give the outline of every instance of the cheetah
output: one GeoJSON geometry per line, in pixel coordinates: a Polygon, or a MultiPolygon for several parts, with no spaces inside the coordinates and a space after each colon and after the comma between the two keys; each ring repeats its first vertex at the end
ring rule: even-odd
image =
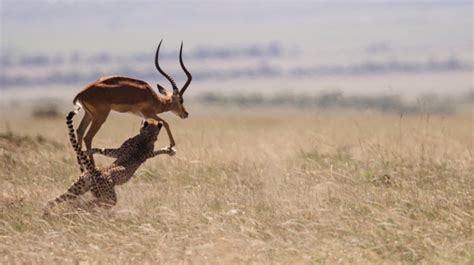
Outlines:
{"type": "Polygon", "coordinates": [[[166,154],[173,156],[176,152],[174,148],[166,147],[154,151],[154,145],[163,124],[152,119],[143,120],[139,134],[127,140],[117,149],[103,149],[93,148],[87,153],[81,150],[76,139],[72,120],[77,111],[72,111],[66,116],[66,121],[69,131],[70,141],[76,153],[77,159],[82,173],[76,181],[69,187],[67,191],[54,199],[49,201],[44,209],[46,214],[54,206],[60,203],[77,198],[88,191],[90,191],[96,199],[88,203],[94,206],[100,206],[106,208],[110,208],[116,204],[117,198],[114,186],[123,184],[130,180],[136,170],[142,164],[148,159],[161,154],[166,154]],[[87,155],[95,153],[115,158],[117,159],[110,165],[100,168],[94,166],[87,155]]]}

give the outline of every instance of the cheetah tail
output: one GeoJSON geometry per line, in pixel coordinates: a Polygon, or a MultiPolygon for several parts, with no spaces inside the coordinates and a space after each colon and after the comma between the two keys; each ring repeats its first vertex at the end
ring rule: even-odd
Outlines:
{"type": "Polygon", "coordinates": [[[77,114],[77,110],[73,110],[75,111],[70,111],[66,117],[66,121],[68,129],[68,132],[71,144],[76,154],[77,162],[79,166],[81,173],[84,172],[84,168],[83,164],[84,164],[79,158],[78,152],[81,152],[79,145],[77,143],[76,137],[73,126],[73,120],[72,122],[73,117],[77,114]]]}
{"type": "Polygon", "coordinates": [[[76,111],[70,111],[67,116],[66,118],[66,122],[69,132],[69,134],[70,142],[76,154],[79,166],[82,172],[83,170],[83,166],[89,172],[94,172],[97,170],[93,164],[92,164],[88,158],[80,148],[78,143],[76,137],[73,125],[73,118],[76,114],[76,111]]]}

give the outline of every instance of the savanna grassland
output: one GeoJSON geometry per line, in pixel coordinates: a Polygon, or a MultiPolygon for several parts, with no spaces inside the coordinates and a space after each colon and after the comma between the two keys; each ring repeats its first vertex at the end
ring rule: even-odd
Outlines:
{"type": "MultiPolygon", "coordinates": [[[[63,192],[80,173],[68,141],[64,118],[41,119],[4,117],[0,129],[0,263],[46,263],[221,264],[235,263],[274,264],[386,264],[474,264],[473,213],[473,114],[433,115],[406,115],[367,113],[339,113],[308,111],[281,112],[277,111],[249,112],[193,115],[186,121],[167,116],[176,140],[178,153],[175,157],[159,156],[146,162],[131,181],[117,188],[118,204],[110,210],[89,210],[72,203],[56,209],[49,218],[42,218],[42,208],[48,200],[63,192]]],[[[138,131],[140,122],[135,116],[112,115],[94,140],[94,147],[116,147],[138,131]]],[[[156,149],[168,144],[166,133],[162,131],[156,149]]],[[[97,157],[97,164],[111,163],[111,159],[97,157]]]]}

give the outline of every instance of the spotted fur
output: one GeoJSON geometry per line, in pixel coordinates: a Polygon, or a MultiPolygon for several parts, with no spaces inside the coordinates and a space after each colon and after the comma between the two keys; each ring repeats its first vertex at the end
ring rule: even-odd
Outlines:
{"type": "Polygon", "coordinates": [[[93,204],[108,207],[115,205],[117,201],[117,198],[114,186],[126,183],[133,175],[140,165],[148,159],[160,154],[175,155],[175,150],[168,147],[154,151],[154,144],[157,138],[163,123],[152,120],[143,121],[139,134],[127,140],[117,149],[99,149],[95,148],[91,150],[90,154],[98,153],[104,155],[117,158],[111,165],[102,168],[98,168],[93,165],[87,155],[89,154],[82,151],[76,139],[72,120],[76,112],[72,111],[67,115],[66,120],[69,132],[69,136],[71,144],[76,154],[78,163],[82,173],[79,177],[68,189],[65,193],[48,202],[47,209],[59,203],[74,199],[90,190],[95,198],[93,204]]]}

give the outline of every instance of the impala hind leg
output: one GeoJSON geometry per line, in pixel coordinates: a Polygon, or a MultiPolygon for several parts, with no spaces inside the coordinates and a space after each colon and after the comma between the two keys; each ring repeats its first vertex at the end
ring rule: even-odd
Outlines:
{"type": "Polygon", "coordinates": [[[85,131],[92,121],[92,118],[90,114],[89,114],[86,110],[83,118],[76,131],[77,137],[77,141],[79,145],[80,149],[82,147],[82,143],[85,131]]]}
{"type": "MultiPolygon", "coordinates": [[[[97,133],[107,118],[110,112],[110,109],[109,109],[105,111],[102,111],[100,116],[96,116],[92,117],[92,123],[85,137],[84,138],[84,142],[86,146],[87,151],[90,152],[92,141],[94,137],[97,133]]],[[[90,160],[93,165],[95,165],[94,158],[93,160],[93,155],[90,153],[89,157],[90,160]]]]}

